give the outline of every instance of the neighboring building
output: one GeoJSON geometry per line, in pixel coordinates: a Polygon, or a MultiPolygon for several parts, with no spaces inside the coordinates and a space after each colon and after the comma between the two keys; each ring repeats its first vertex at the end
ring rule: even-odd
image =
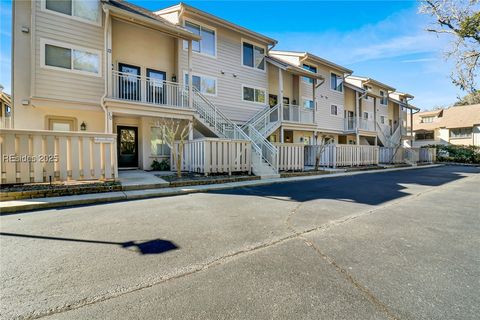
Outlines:
{"type": "Polygon", "coordinates": [[[414,140],[413,147],[420,147],[425,145],[438,144],[471,145],[480,146],[480,104],[477,105],[459,106],[451,107],[447,109],[441,109],[432,111],[420,112],[413,116],[414,140]]]}
{"type": "Polygon", "coordinates": [[[0,85],[0,129],[4,129],[13,128],[12,118],[12,110],[11,97],[7,93],[3,92],[4,87],[0,85]]]}
{"type": "Polygon", "coordinates": [[[403,122],[405,108],[411,108],[407,101],[393,104],[391,113],[387,94],[395,89],[371,79],[354,77],[351,70],[306,52],[275,51],[276,40],[247,29],[183,3],[153,12],[121,0],[83,1],[40,0],[36,1],[15,1],[13,5],[13,108],[15,129],[117,133],[117,161],[119,167],[149,169],[153,160],[169,158],[170,150],[161,138],[163,120],[174,118],[191,128],[190,139],[205,137],[247,139],[256,147],[253,173],[272,174],[269,156],[276,149],[270,142],[297,142],[315,144],[319,135],[332,137],[336,143],[389,145],[396,131],[395,124],[403,122]]]}

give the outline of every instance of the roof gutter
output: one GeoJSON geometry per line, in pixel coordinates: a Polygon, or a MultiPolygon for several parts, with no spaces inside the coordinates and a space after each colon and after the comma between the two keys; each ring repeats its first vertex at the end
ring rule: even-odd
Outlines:
{"type": "Polygon", "coordinates": [[[163,32],[172,36],[187,40],[194,40],[198,41],[202,39],[200,36],[183,29],[180,27],[173,25],[168,25],[168,24],[152,18],[148,18],[141,15],[124,10],[111,5],[104,2],[103,6],[104,10],[107,9],[111,12],[111,14],[128,21],[139,24],[146,27],[163,32]]]}

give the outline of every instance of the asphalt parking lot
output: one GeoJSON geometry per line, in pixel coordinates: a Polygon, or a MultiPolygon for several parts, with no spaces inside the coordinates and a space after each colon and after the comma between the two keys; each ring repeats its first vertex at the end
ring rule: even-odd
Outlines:
{"type": "Polygon", "coordinates": [[[49,319],[478,319],[480,309],[480,168],[455,166],[437,167],[294,182],[205,193],[22,213],[0,217],[1,281],[0,313],[2,319],[44,318],[49,319]]]}

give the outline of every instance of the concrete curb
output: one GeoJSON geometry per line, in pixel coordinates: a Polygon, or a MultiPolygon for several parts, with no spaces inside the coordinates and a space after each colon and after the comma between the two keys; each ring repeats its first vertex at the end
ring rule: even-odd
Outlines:
{"type": "Polygon", "coordinates": [[[319,179],[323,179],[364,174],[377,174],[385,172],[421,169],[443,166],[438,164],[432,165],[424,165],[416,167],[403,167],[386,169],[335,173],[329,174],[306,176],[245,181],[241,182],[233,182],[220,184],[189,186],[191,187],[178,187],[154,189],[123,191],[100,193],[69,196],[16,200],[0,202],[0,215],[10,214],[34,210],[55,208],[89,204],[144,199],[148,198],[172,196],[203,192],[231,189],[237,188],[268,185],[280,183],[301,181],[319,179]]]}

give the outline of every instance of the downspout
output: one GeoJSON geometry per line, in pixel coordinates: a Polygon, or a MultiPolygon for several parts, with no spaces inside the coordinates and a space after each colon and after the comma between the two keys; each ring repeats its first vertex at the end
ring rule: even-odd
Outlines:
{"type": "Polygon", "coordinates": [[[100,105],[103,110],[105,115],[104,120],[104,129],[105,133],[109,133],[108,122],[108,111],[106,107],[105,99],[108,93],[108,67],[109,69],[108,62],[108,30],[110,15],[110,11],[103,6],[103,10],[105,13],[104,36],[104,75],[105,79],[104,84],[104,93],[101,98],[100,105]]]}

